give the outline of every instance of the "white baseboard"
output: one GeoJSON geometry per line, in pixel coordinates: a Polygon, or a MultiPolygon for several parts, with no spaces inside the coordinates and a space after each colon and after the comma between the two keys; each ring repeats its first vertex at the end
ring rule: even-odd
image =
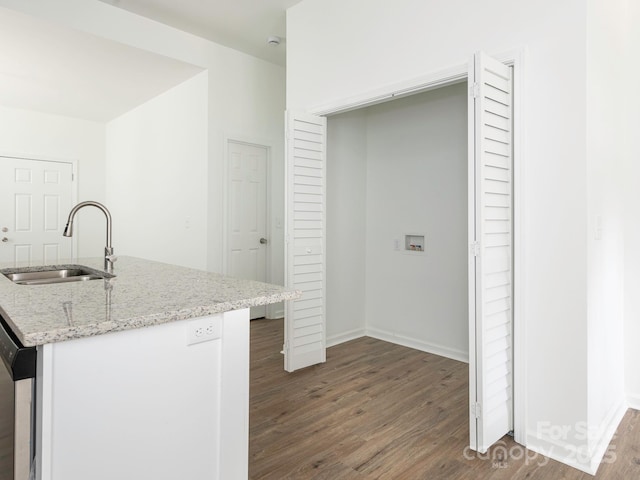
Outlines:
{"type": "Polygon", "coordinates": [[[608,457],[616,451],[608,452],[609,446],[612,441],[615,443],[614,435],[628,408],[626,401],[623,400],[617,405],[613,407],[605,418],[599,431],[597,442],[594,446],[592,452],[592,467],[595,473],[600,464],[612,460],[608,457]]]}
{"type": "MultiPolygon", "coordinates": [[[[614,437],[615,432],[627,409],[627,405],[623,401],[612,408],[600,426],[596,429],[590,426],[580,425],[584,437],[583,444],[578,445],[554,438],[545,438],[537,432],[527,431],[527,448],[542,455],[570,466],[591,475],[595,475],[601,463],[615,460],[615,444],[609,452],[609,447],[614,437]],[[592,434],[596,436],[590,447],[589,438],[592,434]]],[[[562,425],[559,429],[549,428],[553,431],[563,431],[562,425]]],[[[578,425],[571,427],[577,429],[578,425]]]]}
{"type": "Polygon", "coordinates": [[[466,363],[469,363],[468,352],[463,351],[436,344],[414,339],[383,330],[372,328],[366,328],[366,335],[381,340],[437,355],[466,363]]]}
{"type": "Polygon", "coordinates": [[[627,394],[627,403],[628,407],[636,410],[640,410],[640,394],[627,394]]]}
{"type": "Polygon", "coordinates": [[[543,456],[543,457],[534,459],[530,456],[528,457],[529,461],[535,461],[542,469],[546,463],[545,457],[552,459],[592,475],[596,474],[591,469],[591,464],[590,459],[583,461],[584,458],[589,456],[585,453],[588,449],[587,444],[578,448],[572,444],[553,439],[539,437],[536,432],[527,431],[527,437],[526,448],[543,456]]]}
{"type": "Polygon", "coordinates": [[[336,335],[328,336],[326,340],[326,348],[330,347],[353,340],[363,337],[366,335],[365,329],[356,329],[336,335]]]}
{"type": "Polygon", "coordinates": [[[267,319],[277,319],[284,318],[284,306],[282,302],[274,304],[267,305],[266,316],[267,319]]]}

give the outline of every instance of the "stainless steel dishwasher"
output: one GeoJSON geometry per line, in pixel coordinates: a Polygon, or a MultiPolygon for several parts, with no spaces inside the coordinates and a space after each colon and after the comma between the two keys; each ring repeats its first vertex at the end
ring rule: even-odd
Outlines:
{"type": "Polygon", "coordinates": [[[35,395],[36,347],[24,347],[15,336],[4,319],[0,314],[0,356],[2,360],[0,367],[0,480],[27,480],[34,478],[32,468],[35,455],[34,442],[35,395]]]}

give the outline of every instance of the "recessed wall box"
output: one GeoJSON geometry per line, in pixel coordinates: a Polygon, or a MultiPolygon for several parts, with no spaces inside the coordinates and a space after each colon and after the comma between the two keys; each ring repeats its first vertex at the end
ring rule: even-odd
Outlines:
{"type": "Polygon", "coordinates": [[[405,234],[405,251],[418,252],[424,252],[425,248],[425,236],[420,234],[405,234]]]}

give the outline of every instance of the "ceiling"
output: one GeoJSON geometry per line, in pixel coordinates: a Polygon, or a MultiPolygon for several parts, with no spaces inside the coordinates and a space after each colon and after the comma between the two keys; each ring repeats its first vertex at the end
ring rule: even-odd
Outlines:
{"type": "Polygon", "coordinates": [[[90,35],[0,7],[0,58],[0,105],[102,122],[111,120],[181,83],[202,71],[199,67],[90,35]]]}
{"type": "MultiPolygon", "coordinates": [[[[199,67],[125,45],[12,10],[0,7],[0,105],[102,122],[107,122],[138,106],[183,82],[202,71],[199,67]]],[[[100,0],[102,1],[277,64],[285,65],[285,9],[302,0],[100,0]],[[283,42],[277,47],[268,45],[266,39],[271,35],[281,36],[283,42]]]]}
{"type": "Polygon", "coordinates": [[[133,0],[99,0],[104,2],[221,44],[280,65],[285,65],[286,27],[286,9],[300,2],[301,0],[133,0]],[[280,36],[283,40],[279,46],[267,45],[267,38],[272,35],[280,36]]]}

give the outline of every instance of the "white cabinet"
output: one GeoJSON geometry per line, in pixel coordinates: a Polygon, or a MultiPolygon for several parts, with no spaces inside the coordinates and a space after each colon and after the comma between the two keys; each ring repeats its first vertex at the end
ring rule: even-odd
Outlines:
{"type": "Polygon", "coordinates": [[[177,478],[246,480],[248,463],[249,341],[249,309],[244,309],[208,317],[214,327],[221,326],[219,338],[191,345],[195,328],[202,322],[189,320],[45,345],[38,350],[37,471],[39,480],[121,480],[136,479],[173,480],[177,478]]]}

